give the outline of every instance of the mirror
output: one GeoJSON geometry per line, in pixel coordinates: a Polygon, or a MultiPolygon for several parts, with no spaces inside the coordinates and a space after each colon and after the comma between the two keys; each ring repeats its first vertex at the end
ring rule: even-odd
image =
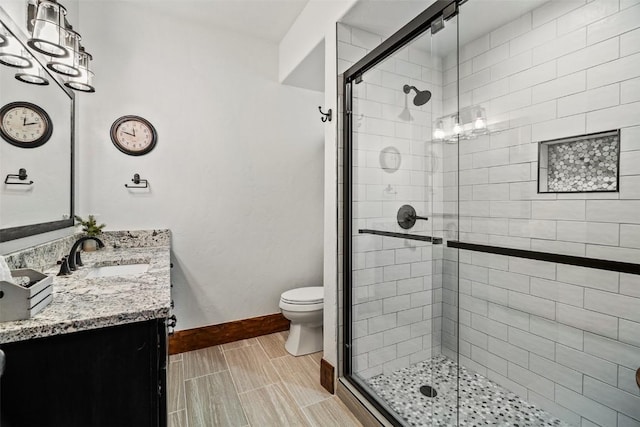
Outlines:
{"type": "Polygon", "coordinates": [[[11,47],[11,51],[23,52],[32,62],[34,67],[28,73],[37,72],[50,83],[46,85],[27,84],[15,78],[17,73],[24,73],[25,69],[15,68],[0,63],[0,124],[5,131],[0,133],[0,179],[4,180],[0,185],[0,242],[16,239],[68,227],[73,225],[73,157],[73,139],[74,95],[42,66],[46,60],[43,56],[35,55],[33,51],[27,53],[26,36],[6,12],[0,7],[0,31],[7,35],[9,45],[0,48],[0,53],[11,47]],[[50,129],[43,122],[48,117],[50,121],[50,129]],[[21,103],[13,108],[5,107],[16,102],[21,103]],[[47,140],[48,130],[52,131],[47,140]],[[22,103],[27,103],[25,109],[22,103]]]}

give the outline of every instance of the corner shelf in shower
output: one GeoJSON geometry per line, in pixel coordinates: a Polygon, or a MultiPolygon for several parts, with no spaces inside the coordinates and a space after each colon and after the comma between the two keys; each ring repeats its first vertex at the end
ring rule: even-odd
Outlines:
{"type": "Polygon", "coordinates": [[[404,238],[405,239],[430,242],[434,244],[442,244],[443,240],[442,238],[436,237],[419,235],[402,233],[383,231],[367,229],[359,229],[359,234],[370,234],[383,236],[388,237],[404,238]]]}

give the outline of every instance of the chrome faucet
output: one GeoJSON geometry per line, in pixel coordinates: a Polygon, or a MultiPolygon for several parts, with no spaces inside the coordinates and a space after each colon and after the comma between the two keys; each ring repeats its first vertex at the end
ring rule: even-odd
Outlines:
{"type": "Polygon", "coordinates": [[[69,269],[73,271],[77,270],[77,266],[83,266],[80,256],[80,252],[78,250],[79,246],[85,241],[89,240],[93,240],[97,242],[99,248],[104,248],[105,246],[101,240],[96,237],[92,236],[85,236],[78,239],[73,245],[70,251],[68,258],[69,269]]]}

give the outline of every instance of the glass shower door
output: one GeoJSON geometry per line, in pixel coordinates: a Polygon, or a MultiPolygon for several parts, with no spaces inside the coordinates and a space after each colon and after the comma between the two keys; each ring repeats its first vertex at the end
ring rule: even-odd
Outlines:
{"type": "MultiPolygon", "coordinates": [[[[457,425],[457,365],[455,345],[447,352],[443,347],[443,328],[450,332],[455,326],[457,317],[456,309],[448,310],[448,318],[443,320],[443,298],[455,308],[455,290],[443,290],[444,265],[443,236],[457,233],[457,205],[454,200],[445,197],[444,185],[454,185],[457,172],[457,153],[445,148],[444,137],[437,132],[438,122],[449,119],[457,110],[457,28],[455,15],[445,22],[439,21],[439,31],[425,31],[389,55],[358,73],[346,86],[347,136],[345,162],[351,166],[346,174],[350,215],[345,218],[345,232],[350,240],[350,269],[345,276],[347,324],[345,355],[348,359],[346,373],[350,380],[371,397],[380,410],[393,417],[398,425],[457,425]]],[[[457,281],[449,279],[446,286],[457,287],[457,281]]]]}
{"type": "Polygon", "coordinates": [[[640,363],[640,169],[640,91],[640,52],[640,6],[635,2],[602,1],[586,2],[519,0],[499,1],[475,0],[462,3],[459,12],[459,142],[459,178],[460,240],[449,244],[458,248],[459,300],[458,348],[460,371],[460,425],[581,426],[640,426],[640,389],[635,376],[640,363]]]}

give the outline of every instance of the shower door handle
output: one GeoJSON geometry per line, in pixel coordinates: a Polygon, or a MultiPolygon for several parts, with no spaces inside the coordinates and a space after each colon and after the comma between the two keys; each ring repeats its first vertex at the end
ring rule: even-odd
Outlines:
{"type": "Polygon", "coordinates": [[[638,368],[638,370],[636,372],[636,382],[639,388],[640,388],[640,368],[638,368]]]}

